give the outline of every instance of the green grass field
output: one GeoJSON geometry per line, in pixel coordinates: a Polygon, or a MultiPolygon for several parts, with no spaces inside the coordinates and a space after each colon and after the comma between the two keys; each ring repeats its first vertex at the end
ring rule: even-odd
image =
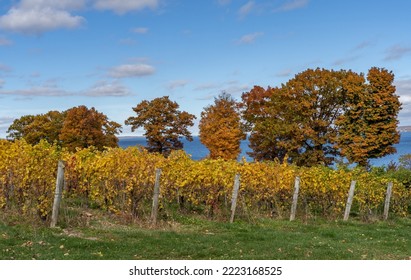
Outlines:
{"type": "Polygon", "coordinates": [[[0,220],[0,259],[6,260],[19,259],[71,260],[86,259],[122,260],[147,259],[277,259],[291,260],[300,259],[323,260],[391,259],[398,260],[411,259],[411,219],[407,218],[391,220],[387,222],[378,222],[366,223],[354,220],[349,222],[320,220],[298,221],[290,222],[286,220],[256,219],[252,221],[237,221],[232,224],[225,222],[208,220],[203,217],[183,215],[177,215],[166,222],[162,221],[155,229],[141,222],[127,225],[103,215],[93,215],[88,224],[81,224],[77,226],[49,229],[46,224],[42,225],[14,217],[3,215],[0,220]]]}

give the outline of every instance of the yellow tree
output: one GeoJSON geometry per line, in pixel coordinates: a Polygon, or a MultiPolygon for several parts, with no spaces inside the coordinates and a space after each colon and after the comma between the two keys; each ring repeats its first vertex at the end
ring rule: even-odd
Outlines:
{"type": "Polygon", "coordinates": [[[232,159],[236,159],[241,151],[240,148],[240,141],[245,139],[246,135],[242,128],[240,114],[238,110],[238,106],[234,99],[228,94],[223,92],[215,100],[213,105],[207,106],[201,114],[201,118],[199,126],[201,142],[209,149],[210,153],[209,157],[213,159],[220,158],[228,160],[232,159]]]}
{"type": "Polygon", "coordinates": [[[337,147],[341,150],[341,154],[349,160],[363,166],[367,166],[369,158],[378,158],[390,154],[395,153],[396,149],[392,145],[399,142],[400,136],[397,129],[398,121],[398,114],[401,107],[398,96],[396,94],[396,89],[393,84],[394,78],[394,74],[382,68],[373,67],[368,71],[367,80],[367,84],[364,79],[351,82],[347,87],[346,98],[347,108],[344,113],[337,121],[338,130],[337,147]]]}
{"type": "Polygon", "coordinates": [[[254,149],[252,155],[256,160],[264,160],[277,158],[282,162],[287,156],[288,160],[299,165],[310,166],[318,164],[331,165],[338,156],[345,156],[349,161],[365,166],[370,158],[377,158],[395,152],[393,145],[399,142],[399,134],[397,128],[400,104],[393,85],[394,75],[386,70],[374,67],[369,70],[366,81],[363,74],[342,70],[338,71],[323,69],[308,69],[298,74],[281,87],[264,89],[257,87],[242,96],[243,117],[251,126],[250,146],[254,149]]]}

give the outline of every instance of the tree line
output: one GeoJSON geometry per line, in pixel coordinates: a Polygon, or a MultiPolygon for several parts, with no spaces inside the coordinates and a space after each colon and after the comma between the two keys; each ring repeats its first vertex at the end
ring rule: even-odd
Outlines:
{"type": "MultiPolygon", "coordinates": [[[[397,129],[399,113],[401,106],[394,84],[394,74],[386,69],[373,67],[368,71],[367,75],[347,70],[308,69],[300,73],[281,86],[264,88],[256,85],[249,91],[242,94],[241,101],[237,101],[229,94],[223,92],[215,98],[214,103],[204,108],[199,124],[200,141],[210,150],[209,158],[236,159],[240,152],[240,142],[248,136],[252,151],[248,154],[257,161],[271,160],[286,161],[300,166],[331,165],[339,158],[344,157],[350,162],[366,166],[370,158],[376,158],[397,152],[393,145],[399,142],[400,135],[397,129]]],[[[121,132],[121,125],[108,119],[106,115],[86,106],[78,106],[63,112],[51,111],[45,114],[24,116],[15,120],[8,130],[8,139],[13,140],[23,138],[30,144],[35,144],[44,139],[72,150],[94,146],[101,150],[105,148],[118,146],[117,134],[121,132]]],[[[131,109],[136,113],[124,122],[134,131],[139,128],[144,128],[147,141],[147,150],[169,156],[172,150],[183,149],[182,137],[192,142],[192,136],[189,128],[194,125],[195,116],[185,111],[181,111],[177,103],[164,96],[149,101],[144,100],[131,109]]]]}
{"type": "Polygon", "coordinates": [[[62,112],[58,111],[50,111],[44,114],[32,115],[26,115],[14,121],[7,131],[9,140],[23,139],[28,143],[34,145],[44,140],[50,143],[55,143],[66,148],[71,151],[75,151],[76,148],[86,148],[90,146],[95,146],[99,151],[107,147],[114,147],[118,146],[118,138],[115,136],[121,132],[121,125],[113,121],[110,121],[107,116],[99,112],[94,108],[90,109],[83,105],[75,107],[62,112]]]}

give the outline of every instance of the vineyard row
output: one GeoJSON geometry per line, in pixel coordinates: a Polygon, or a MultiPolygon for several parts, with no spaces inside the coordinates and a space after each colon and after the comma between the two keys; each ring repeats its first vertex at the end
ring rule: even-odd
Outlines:
{"type": "Polygon", "coordinates": [[[160,203],[178,203],[180,207],[189,210],[201,211],[208,214],[213,214],[228,208],[232,194],[235,175],[239,173],[241,180],[238,207],[248,211],[257,212],[279,217],[284,217],[290,214],[295,178],[300,177],[299,204],[298,209],[306,214],[333,217],[341,216],[344,212],[351,181],[357,181],[353,203],[353,208],[361,215],[381,212],[384,205],[387,183],[393,182],[390,213],[400,216],[407,216],[411,202],[411,191],[400,182],[359,169],[332,169],[321,166],[306,168],[275,162],[242,162],[218,160],[209,160],[195,161],[182,151],[173,152],[168,158],[155,154],[151,154],[142,149],[135,147],[125,149],[114,148],[101,152],[91,148],[81,150],[71,153],[44,142],[34,146],[21,141],[12,142],[0,141],[0,209],[17,207],[21,213],[36,212],[43,218],[48,218],[51,214],[55,188],[58,161],[62,159],[65,163],[64,191],[63,199],[76,198],[86,201],[88,206],[103,209],[114,213],[138,216],[143,212],[144,207],[152,201],[156,169],[161,168],[160,203]]]}

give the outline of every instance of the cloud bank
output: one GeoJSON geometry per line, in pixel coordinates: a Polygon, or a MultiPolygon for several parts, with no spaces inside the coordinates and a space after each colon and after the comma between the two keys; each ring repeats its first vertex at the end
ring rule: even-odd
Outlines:
{"type": "Polygon", "coordinates": [[[109,10],[119,14],[124,14],[128,12],[141,10],[145,8],[149,8],[153,9],[157,8],[159,4],[159,0],[21,0],[10,8],[6,14],[0,16],[0,29],[13,32],[38,35],[50,31],[58,29],[72,29],[80,27],[86,22],[85,18],[73,13],[88,8],[102,10],[109,10]]]}
{"type": "Polygon", "coordinates": [[[139,63],[137,64],[126,64],[114,67],[109,71],[109,76],[113,78],[128,78],[146,76],[151,75],[155,73],[155,69],[153,66],[146,64],[139,63]]]}
{"type": "Polygon", "coordinates": [[[253,33],[247,34],[242,36],[237,42],[239,44],[249,44],[254,43],[257,38],[262,36],[264,34],[261,32],[255,32],[253,33]]]}
{"type": "Polygon", "coordinates": [[[37,85],[26,88],[20,89],[4,89],[3,85],[6,83],[0,79],[0,95],[7,96],[17,96],[30,98],[33,97],[57,97],[78,96],[101,97],[121,97],[131,95],[131,91],[117,80],[111,81],[99,81],[87,89],[78,91],[68,91],[62,88],[56,84],[47,82],[41,85],[37,85]]]}
{"type": "Polygon", "coordinates": [[[9,31],[30,34],[40,34],[44,32],[56,29],[65,28],[71,29],[81,26],[85,20],[83,17],[71,14],[71,11],[82,8],[84,4],[84,0],[61,0],[57,1],[51,0],[22,0],[17,5],[12,7],[6,14],[0,17],[0,28],[9,31]]]}
{"type": "Polygon", "coordinates": [[[386,55],[384,59],[386,61],[398,60],[402,58],[403,56],[411,54],[411,47],[406,47],[398,45],[395,45],[386,50],[386,55]]]}
{"type": "Polygon", "coordinates": [[[95,0],[94,6],[96,9],[103,10],[111,10],[119,14],[123,14],[132,11],[141,10],[145,8],[149,8],[154,9],[158,7],[159,1],[157,0],[95,0]]]}
{"type": "Polygon", "coordinates": [[[277,10],[282,11],[290,11],[303,8],[308,5],[309,1],[310,0],[288,0],[277,10]]]}

